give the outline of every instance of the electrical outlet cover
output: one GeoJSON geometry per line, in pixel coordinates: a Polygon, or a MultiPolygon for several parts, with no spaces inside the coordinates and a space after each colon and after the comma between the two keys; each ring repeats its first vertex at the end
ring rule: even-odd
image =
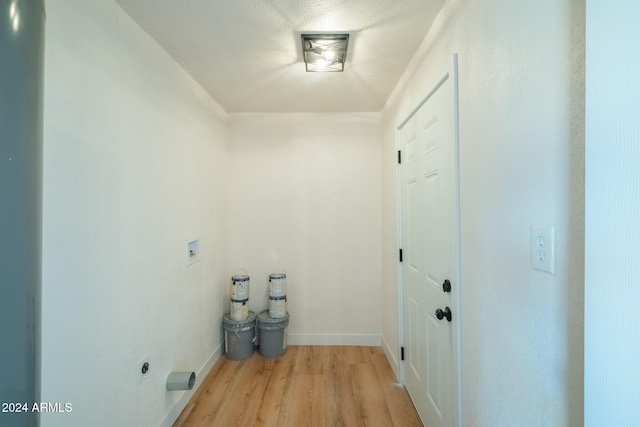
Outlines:
{"type": "Polygon", "coordinates": [[[198,261],[200,257],[200,254],[199,239],[196,239],[189,242],[188,241],[187,248],[187,265],[190,265],[198,261]]]}
{"type": "Polygon", "coordinates": [[[555,229],[552,227],[545,227],[537,226],[535,227],[531,227],[530,249],[531,259],[531,264],[532,268],[554,274],[555,272],[555,229]]]}
{"type": "Polygon", "coordinates": [[[136,366],[136,376],[137,382],[138,384],[148,377],[151,371],[150,355],[148,354],[138,362],[136,366]],[[143,372],[143,368],[145,364],[146,363],[148,363],[147,367],[146,372],[143,372]]]}

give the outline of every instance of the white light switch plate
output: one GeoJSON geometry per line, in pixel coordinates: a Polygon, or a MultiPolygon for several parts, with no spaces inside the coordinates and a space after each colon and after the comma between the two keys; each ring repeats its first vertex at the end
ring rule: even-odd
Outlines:
{"type": "Polygon", "coordinates": [[[547,272],[554,274],[555,272],[555,229],[552,227],[539,227],[531,227],[531,264],[532,268],[547,272]]]}

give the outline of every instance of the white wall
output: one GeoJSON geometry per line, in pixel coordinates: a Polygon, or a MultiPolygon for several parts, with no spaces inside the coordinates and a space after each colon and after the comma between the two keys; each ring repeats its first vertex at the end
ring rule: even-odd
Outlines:
{"type": "Polygon", "coordinates": [[[396,91],[383,110],[383,276],[383,332],[388,351],[398,357],[396,278],[397,270],[395,128],[427,93],[432,75],[456,51],[459,55],[462,268],[461,272],[462,312],[462,426],[582,426],[583,208],[583,164],[584,4],[580,1],[545,0],[529,3],[500,0],[449,0],[396,91]],[[556,228],[556,273],[552,275],[530,268],[530,226],[547,225],[556,228]]]}
{"type": "Polygon", "coordinates": [[[257,312],[268,308],[267,293],[268,274],[283,270],[287,272],[290,344],[380,344],[380,116],[376,113],[347,113],[333,114],[293,113],[289,114],[235,114],[230,116],[231,163],[229,169],[230,193],[229,227],[230,233],[229,276],[247,270],[251,278],[250,308],[257,312]]]}
{"type": "Polygon", "coordinates": [[[221,325],[227,281],[223,273],[227,248],[226,221],[227,131],[221,110],[189,76],[112,1],[84,0],[51,0],[47,2],[46,60],[45,79],[42,379],[42,401],[72,403],[72,413],[43,413],[42,426],[154,426],[172,422],[191,393],[165,391],[165,377],[171,370],[193,370],[202,375],[220,353],[221,325]],[[187,268],[187,241],[200,238],[201,260],[187,268]],[[138,385],[137,361],[150,353],[151,369],[147,379],[138,385]]]}
{"type": "Polygon", "coordinates": [[[605,3],[587,0],[587,18],[586,155],[585,329],[585,426],[596,427],[605,425],[631,427],[640,425],[640,364],[640,229],[638,220],[640,209],[640,113],[640,84],[637,77],[640,60],[638,48],[640,13],[640,4],[633,0],[605,3]]]}

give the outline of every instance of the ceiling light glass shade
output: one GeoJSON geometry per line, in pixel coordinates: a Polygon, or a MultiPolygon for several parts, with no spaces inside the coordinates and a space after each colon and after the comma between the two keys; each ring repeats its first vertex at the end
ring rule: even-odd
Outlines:
{"type": "Polygon", "coordinates": [[[344,70],[344,64],[346,58],[349,34],[301,34],[302,39],[303,55],[307,72],[340,72],[344,70]]]}

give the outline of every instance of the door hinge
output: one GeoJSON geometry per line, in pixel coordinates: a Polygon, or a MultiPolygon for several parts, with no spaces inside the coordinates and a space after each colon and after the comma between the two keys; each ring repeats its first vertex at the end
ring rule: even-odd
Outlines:
{"type": "Polygon", "coordinates": [[[401,164],[401,150],[398,150],[398,164],[401,164]]]}
{"type": "Polygon", "coordinates": [[[403,262],[403,250],[401,249],[399,249],[399,262],[403,262]]]}
{"type": "Polygon", "coordinates": [[[405,359],[405,352],[404,347],[401,347],[401,356],[400,354],[401,361],[404,361],[405,359]]]}

